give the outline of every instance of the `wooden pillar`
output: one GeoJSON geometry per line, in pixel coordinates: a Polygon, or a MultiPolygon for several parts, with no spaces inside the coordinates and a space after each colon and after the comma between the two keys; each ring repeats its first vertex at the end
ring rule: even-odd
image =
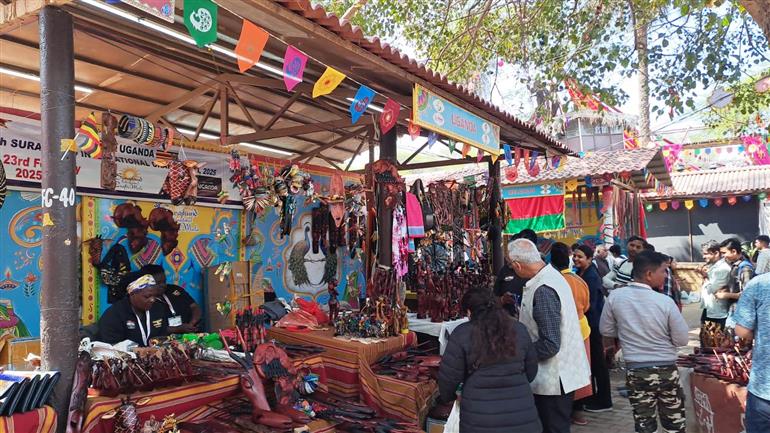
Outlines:
{"type": "Polygon", "coordinates": [[[504,264],[505,249],[502,243],[502,216],[500,213],[501,191],[500,174],[500,162],[499,160],[494,163],[488,162],[489,177],[488,186],[490,199],[489,202],[489,219],[488,238],[490,258],[490,264],[493,275],[498,273],[504,264]]]}
{"type": "Polygon", "coordinates": [[[42,209],[43,215],[42,260],[43,266],[40,300],[42,369],[60,371],[61,377],[52,395],[52,404],[58,415],[58,432],[63,433],[66,427],[69,400],[79,344],[79,311],[80,303],[78,281],[78,237],[76,227],[75,188],[76,184],[75,165],[76,154],[72,152],[62,159],[62,139],[73,139],[75,109],[74,82],[73,21],[69,13],[53,6],[45,6],[39,15],[40,65],[40,90],[42,134],[42,209]]]}
{"type": "MultiPolygon", "coordinates": [[[[392,210],[387,210],[384,201],[384,194],[378,191],[377,198],[378,251],[377,264],[385,266],[392,267],[392,250],[393,246],[391,241],[393,226],[393,217],[392,210]]],[[[380,159],[389,159],[397,165],[397,126],[384,134],[380,134],[380,144],[379,151],[380,159]]]]}

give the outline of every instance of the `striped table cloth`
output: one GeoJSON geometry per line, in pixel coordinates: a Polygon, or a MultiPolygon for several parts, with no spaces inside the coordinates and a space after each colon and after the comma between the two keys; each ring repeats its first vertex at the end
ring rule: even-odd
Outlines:
{"type": "Polygon", "coordinates": [[[53,408],[49,406],[44,407],[6,417],[0,417],[0,433],[54,433],[56,429],[57,419],[57,415],[53,408]]]}

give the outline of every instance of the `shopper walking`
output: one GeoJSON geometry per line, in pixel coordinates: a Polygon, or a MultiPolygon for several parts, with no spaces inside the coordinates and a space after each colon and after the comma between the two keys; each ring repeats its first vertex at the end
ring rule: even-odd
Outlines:
{"type": "Polygon", "coordinates": [[[636,433],[656,433],[658,428],[657,417],[666,432],[685,433],[685,412],[683,392],[679,382],[679,374],[675,364],[677,359],[677,347],[684,346],[688,343],[688,326],[672,299],[651,289],[662,286],[666,277],[666,256],[648,250],[635,256],[632,283],[611,292],[601,316],[600,329],[608,347],[613,346],[615,339],[619,339],[627,367],[627,386],[629,390],[629,397],[633,410],[636,433]]]}
{"type": "Polygon", "coordinates": [[[647,244],[646,240],[638,236],[632,236],[627,243],[627,248],[628,258],[620,260],[613,268],[611,272],[606,275],[603,279],[603,285],[608,290],[612,290],[626,285],[632,281],[632,277],[633,263],[637,254],[643,251],[647,248],[647,244]]]}
{"type": "Polygon", "coordinates": [[[578,270],[578,274],[586,283],[589,289],[590,306],[586,315],[591,332],[589,336],[591,372],[593,387],[593,396],[587,399],[583,409],[588,412],[603,412],[612,410],[611,386],[609,369],[605,357],[604,347],[600,330],[600,320],[605,301],[603,293],[602,281],[598,270],[592,261],[593,252],[589,246],[582,245],[573,253],[573,260],[578,270]]]}
{"type": "Polygon", "coordinates": [[[460,401],[460,433],[538,433],[542,431],[530,384],[535,379],[538,368],[536,352],[525,327],[510,316],[499,304],[487,288],[471,290],[464,295],[461,302],[463,309],[469,312],[470,322],[459,325],[452,333],[441,361],[438,383],[442,402],[450,402],[455,399],[458,386],[462,383],[462,393],[460,401]]]}
{"type": "Polygon", "coordinates": [[[750,340],[754,339],[754,345],[745,414],[745,425],[746,433],[770,433],[770,274],[764,274],[755,278],[748,284],[738,302],[734,316],[736,323],[735,331],[738,336],[750,340]]]}
{"type": "Polygon", "coordinates": [[[536,350],[539,362],[538,374],[532,384],[535,401],[540,418],[545,433],[564,433],[570,431],[572,403],[575,390],[579,389],[590,383],[590,367],[586,356],[575,304],[571,289],[562,275],[551,266],[544,263],[535,245],[527,239],[516,239],[508,245],[508,258],[515,272],[528,281],[524,289],[520,317],[521,322],[525,325],[536,350]]]}

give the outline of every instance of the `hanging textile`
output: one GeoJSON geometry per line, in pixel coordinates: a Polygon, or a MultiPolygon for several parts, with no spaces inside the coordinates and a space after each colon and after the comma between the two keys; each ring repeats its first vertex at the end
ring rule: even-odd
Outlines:
{"type": "Polygon", "coordinates": [[[400,278],[407,274],[408,270],[408,238],[407,223],[404,209],[401,205],[397,205],[393,211],[392,242],[392,261],[393,267],[396,273],[396,276],[400,278]]]}
{"type": "Polygon", "coordinates": [[[524,229],[531,229],[537,232],[545,232],[565,229],[565,209],[564,186],[563,182],[554,184],[532,185],[506,187],[502,189],[502,196],[506,203],[510,217],[504,233],[515,234],[524,229]]]}

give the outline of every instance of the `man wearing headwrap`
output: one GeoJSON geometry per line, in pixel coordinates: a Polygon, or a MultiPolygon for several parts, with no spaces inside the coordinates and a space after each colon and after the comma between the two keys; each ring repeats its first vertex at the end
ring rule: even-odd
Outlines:
{"type": "Polygon", "coordinates": [[[139,275],[127,285],[128,296],[115,303],[105,311],[99,321],[99,341],[115,344],[126,340],[130,340],[143,347],[148,345],[150,339],[167,335],[168,322],[166,318],[165,309],[162,303],[156,302],[156,298],[161,295],[161,288],[154,279],[152,275],[139,275]]]}

